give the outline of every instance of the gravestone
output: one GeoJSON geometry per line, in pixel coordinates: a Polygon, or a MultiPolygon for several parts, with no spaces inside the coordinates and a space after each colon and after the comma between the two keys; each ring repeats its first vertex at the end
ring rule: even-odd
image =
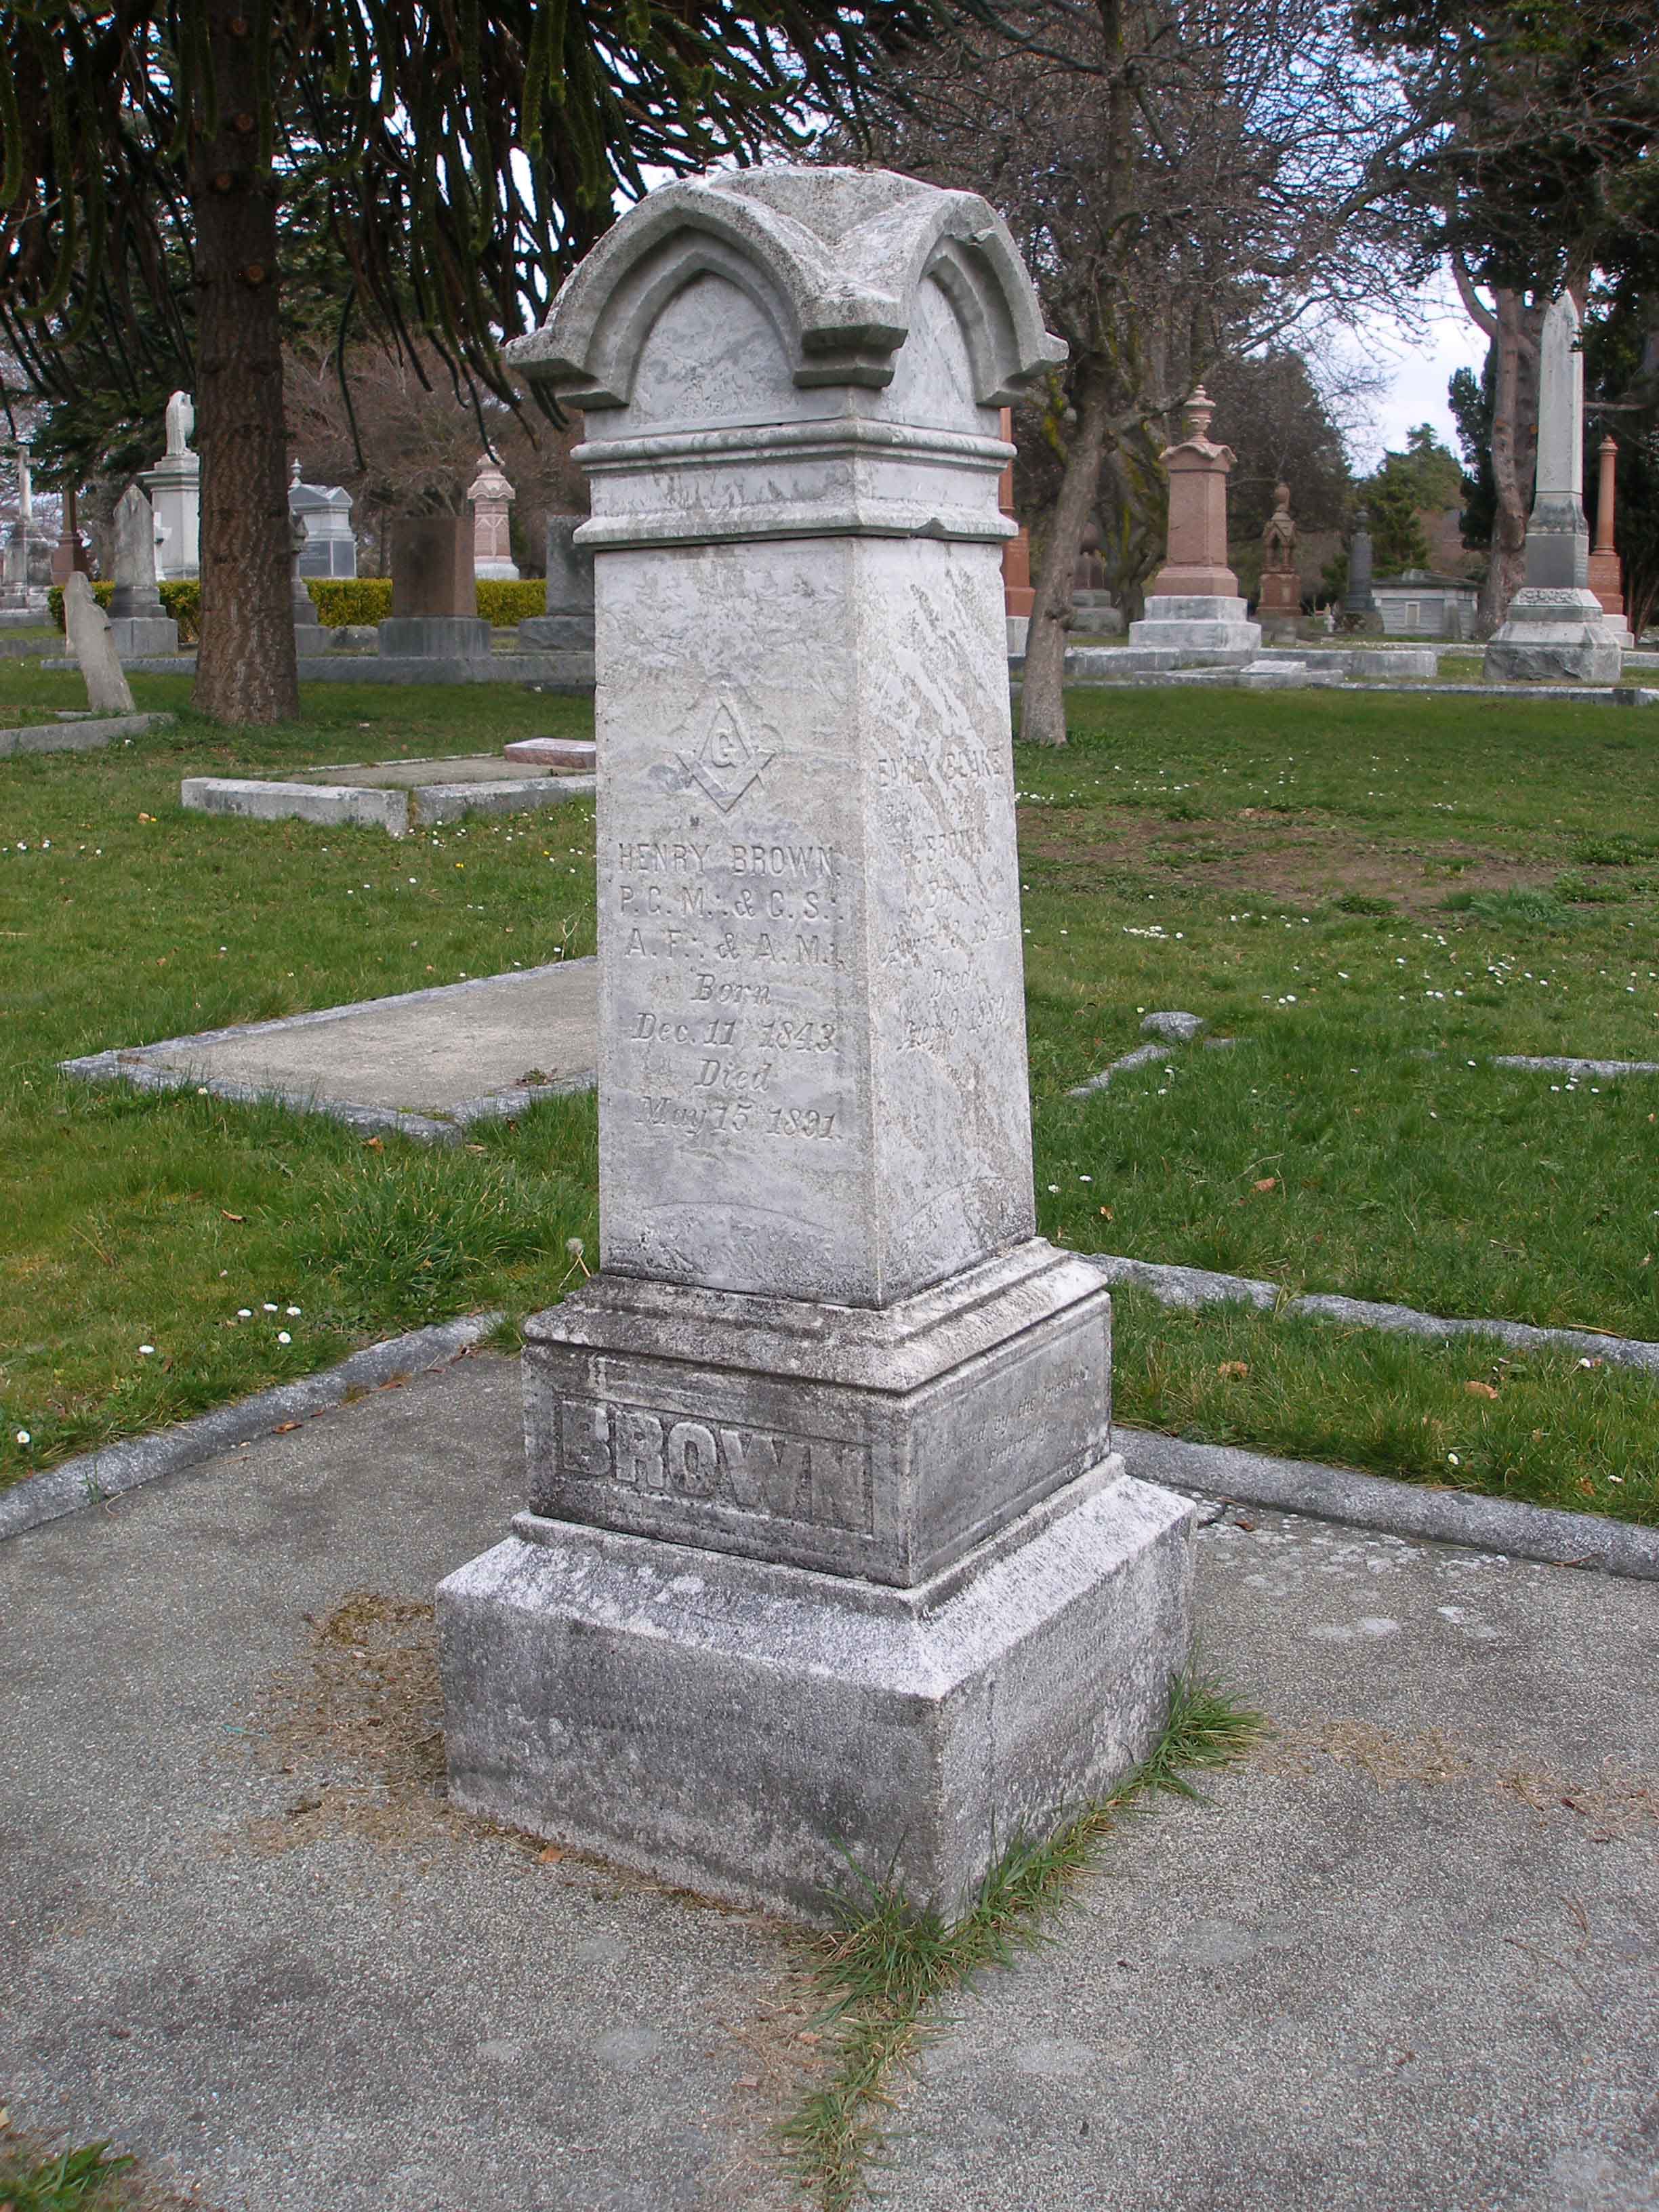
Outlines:
{"type": "Polygon", "coordinates": [[[323,649],[319,612],[304,580],[302,564],[307,536],[305,517],[290,508],[289,518],[291,614],[296,634],[296,652],[313,653],[323,649]]]}
{"type": "Polygon", "coordinates": [[[135,702],[112,640],[109,617],[94,598],[90,583],[83,570],[72,570],[63,585],[66,635],[70,650],[78,663],[87,688],[88,707],[94,714],[127,714],[135,712],[135,702]]]}
{"type": "Polygon", "coordinates": [[[125,660],[178,653],[178,623],[167,617],[158,593],[156,576],[156,522],[151,503],[137,483],[130,483],[114,509],[112,534],[115,587],[109,611],[110,634],[117,653],[125,660]]]}
{"type": "Polygon", "coordinates": [[[1342,628],[1352,634],[1381,635],[1384,628],[1381,609],[1373,589],[1373,548],[1367,511],[1362,507],[1355,514],[1349,549],[1348,579],[1343,603],[1342,628]]]}
{"type": "Polygon", "coordinates": [[[177,391],[170,396],[165,411],[166,451],[155,467],[140,477],[141,484],[149,495],[162,534],[159,572],[166,580],[193,579],[199,576],[200,458],[188,443],[196,420],[190,394],[177,391]]]}
{"type": "Polygon", "coordinates": [[[1623,596],[1621,565],[1615,544],[1617,441],[1607,434],[1598,448],[1597,517],[1594,544],[1589,556],[1588,581],[1621,649],[1632,649],[1636,642],[1629,625],[1623,596]]]}
{"type": "Polygon", "coordinates": [[[546,610],[543,617],[528,618],[518,624],[517,639],[520,650],[573,650],[592,652],[594,643],[594,602],[593,560],[590,550],[574,541],[584,518],[578,515],[552,514],[546,519],[546,610]]]}
{"type": "Polygon", "coordinates": [[[311,484],[301,480],[297,457],[293,463],[289,494],[289,514],[301,520],[305,534],[300,552],[299,572],[302,577],[353,580],[357,573],[357,548],[351,520],[352,499],[343,488],[311,484]]]}
{"type": "Polygon", "coordinates": [[[1275,486],[1275,509],[1262,532],[1262,557],[1257,614],[1265,635],[1294,633],[1302,612],[1302,585],[1297,558],[1297,530],[1290,510],[1291,490],[1283,482],[1275,486]]]}
{"type": "Polygon", "coordinates": [[[1200,386],[1186,405],[1188,437],[1162,453],[1169,481],[1167,559],[1146,594],[1145,618],[1129,626],[1129,647],[1175,649],[1188,663],[1240,665],[1255,658],[1262,643],[1260,625],[1249,621],[1237,578],[1228,564],[1227,479],[1235,458],[1231,449],[1211,442],[1207,434],[1214,405],[1200,386]]]}
{"type": "Polygon", "coordinates": [[[1546,310],[1540,341],[1539,410],[1534,499],[1527,532],[1525,582],[1511,600],[1504,623],[1485,648],[1484,672],[1487,681],[1567,679],[1589,684],[1617,683],[1622,670],[1622,647],[1589,582],[1589,533],[1583,507],[1583,356],[1577,349],[1581,319],[1571,294],[1565,292],[1546,310]]]}
{"type": "Polygon", "coordinates": [[[519,580],[520,571],[511,556],[511,510],[516,494],[503,471],[486,457],[468,491],[473,512],[474,571],[476,577],[511,580],[519,580]]]}
{"type": "Polygon", "coordinates": [[[473,558],[473,527],[471,514],[407,518],[394,521],[392,530],[392,614],[378,626],[380,653],[421,658],[488,656],[491,647],[490,624],[478,617],[473,558]]]}
{"type": "Polygon", "coordinates": [[[665,185],[626,213],[564,287],[550,324],[512,349],[516,370],[587,419],[597,619],[600,1271],[561,1306],[530,1322],[524,1364],[530,1511],[439,1590],[451,1795],[459,1804],[725,1896],[814,1916],[848,1863],[952,1905],[1016,1836],[1106,1789],[1156,1742],[1190,1643],[1191,1510],[1128,1477],[1111,1439],[1109,1304],[1094,1269],[1036,1237],[1002,581],[1000,415],[1059,355],[1006,226],[980,198],[883,173],[780,166],[665,185]]]}

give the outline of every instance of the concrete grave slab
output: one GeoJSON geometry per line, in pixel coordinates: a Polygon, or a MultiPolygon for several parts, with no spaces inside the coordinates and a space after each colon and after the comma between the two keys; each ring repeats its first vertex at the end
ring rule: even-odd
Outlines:
{"type": "Polygon", "coordinates": [[[433,760],[341,764],[300,771],[287,779],[191,777],[181,781],[181,805],[192,811],[266,820],[295,818],[328,825],[341,823],[380,826],[398,838],[420,827],[457,819],[467,813],[495,814],[537,811],[592,794],[595,787],[592,775],[563,775],[507,763],[500,753],[433,760]]]}
{"type": "Polygon", "coordinates": [[[592,1087],[597,1058],[597,962],[589,959],[556,963],[291,1017],[110,1051],[61,1063],[64,1073],[89,1081],[124,1080],[150,1090],[198,1088],[240,1102],[273,1098],[301,1110],[321,1111],[364,1129],[392,1129],[431,1141],[455,1141],[475,1120],[512,1115],[535,1099],[592,1087]]]}

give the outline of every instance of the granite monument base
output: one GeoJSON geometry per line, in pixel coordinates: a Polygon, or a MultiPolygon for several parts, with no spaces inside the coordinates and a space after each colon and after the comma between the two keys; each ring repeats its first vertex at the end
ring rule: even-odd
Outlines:
{"type": "Polygon", "coordinates": [[[722,1899],[822,1922],[858,1872],[954,1911],[1020,1832],[1048,1832],[1080,1802],[1103,1796],[1153,1749],[1167,1719],[1171,1680],[1188,1664],[1192,1613],[1191,1507],[1126,1475],[1114,1455],[1048,1498],[930,1583],[906,1589],[524,1514],[510,1538],[449,1577],[437,1589],[451,1798],[459,1807],[722,1899]]]}
{"type": "Polygon", "coordinates": [[[526,618],[517,625],[518,649],[525,651],[570,650],[592,652],[594,647],[595,621],[592,611],[585,615],[559,614],[526,618]]]}
{"type": "Polygon", "coordinates": [[[1260,651],[1262,641],[1260,625],[1247,619],[1243,598],[1156,594],[1147,599],[1146,617],[1129,625],[1129,648],[1173,650],[1180,654],[1182,664],[1194,665],[1231,665],[1245,664],[1260,651]]]}
{"type": "Polygon", "coordinates": [[[378,625],[379,652],[382,656],[419,659],[486,657],[491,651],[491,626],[486,619],[456,616],[389,617],[378,625]]]}
{"type": "Polygon", "coordinates": [[[1482,672],[1487,682],[1565,680],[1588,684],[1617,684],[1622,672],[1622,649],[1594,594],[1586,588],[1525,586],[1513,597],[1505,622],[1486,647],[1482,672]]]}
{"type": "Polygon", "coordinates": [[[136,616],[111,617],[110,632],[118,656],[124,661],[137,659],[178,653],[179,648],[178,623],[171,617],[136,616]]]}

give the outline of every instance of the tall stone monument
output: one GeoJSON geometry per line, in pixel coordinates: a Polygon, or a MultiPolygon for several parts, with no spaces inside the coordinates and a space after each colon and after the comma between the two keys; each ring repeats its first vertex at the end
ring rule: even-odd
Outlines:
{"type": "Polygon", "coordinates": [[[500,467],[485,457],[467,494],[473,510],[474,574],[478,578],[518,580],[520,572],[512,558],[510,519],[515,495],[513,486],[500,467]]]}
{"type": "Polygon", "coordinates": [[[594,589],[592,554],[575,539],[584,519],[579,515],[555,514],[546,519],[545,614],[522,621],[516,629],[520,650],[570,650],[592,652],[594,642],[594,589]]]}
{"type": "Polygon", "coordinates": [[[1265,633],[1294,631],[1302,612],[1302,584],[1297,560],[1297,530],[1291,512],[1291,488],[1282,481],[1275,487],[1275,509],[1262,531],[1262,556],[1257,614],[1265,633]]]}
{"type": "Polygon", "coordinates": [[[70,576],[76,572],[90,575],[90,557],[78,526],[78,495],[75,484],[65,484],[62,496],[61,535],[52,551],[51,568],[52,581],[57,586],[66,587],[70,576]]]}
{"type": "Polygon", "coordinates": [[[1242,665],[1255,658],[1262,643],[1260,625],[1249,621],[1236,574],[1228,565],[1227,479],[1235,458],[1231,449],[1212,443],[1207,435],[1214,406],[1200,385],[1186,405],[1188,436],[1161,455],[1169,477],[1167,557],[1164,566],[1147,590],[1146,618],[1129,626],[1129,648],[1174,648],[1190,665],[1242,665]]]}
{"type": "Polygon", "coordinates": [[[1598,451],[1598,491],[1595,542],[1588,560],[1588,584],[1598,600],[1609,627],[1624,650],[1636,643],[1628,623],[1622,590],[1621,568],[1615,545],[1614,527],[1618,444],[1611,435],[1604,436],[1598,451]]]}
{"type": "Polygon", "coordinates": [[[1539,415],[1534,499],[1527,533],[1525,582],[1511,601],[1504,623],[1486,646],[1483,670],[1490,681],[1566,678],[1583,683],[1616,683],[1623,666],[1620,644],[1589,583],[1589,533],[1583,507],[1583,356],[1577,349],[1580,317],[1571,294],[1564,293],[1545,313],[1540,343],[1539,415]]]}
{"type": "Polygon", "coordinates": [[[473,557],[473,526],[471,513],[460,515],[433,515],[396,520],[392,526],[392,614],[377,628],[380,654],[422,658],[487,656],[491,649],[490,624],[478,616],[473,557]]]}
{"type": "Polygon", "coordinates": [[[167,615],[156,586],[156,521],[150,502],[137,483],[130,483],[114,508],[112,532],[115,586],[109,611],[111,637],[121,660],[173,654],[178,652],[178,625],[167,615]]]}
{"type": "Polygon", "coordinates": [[[530,1511],[439,1589],[451,1791],[459,1804],[734,1899],[817,1915],[848,1861],[953,1904],[1015,1837],[1108,1786],[1155,1741],[1190,1639],[1190,1511],[1127,1475],[1109,1428],[1109,1303],[1091,1267],[1036,1238],[997,483],[1008,458],[998,413],[1057,353],[1006,226],[981,198],[887,173],[783,167],[714,174],[659,189],[627,213],[563,287],[549,324],[512,349],[517,371],[586,414],[598,640],[600,1270],[575,1296],[528,1324],[525,1376],[530,1511]]]}
{"type": "Polygon", "coordinates": [[[169,397],[165,411],[166,450],[161,460],[139,480],[150,497],[161,532],[158,571],[167,580],[197,578],[200,574],[200,458],[188,443],[196,420],[190,394],[177,391],[169,397]]]}
{"type": "Polygon", "coordinates": [[[1355,513],[1349,545],[1347,584],[1343,602],[1342,627],[1346,632],[1380,635],[1383,628],[1382,614],[1373,587],[1373,546],[1367,510],[1362,507],[1355,513]]]}

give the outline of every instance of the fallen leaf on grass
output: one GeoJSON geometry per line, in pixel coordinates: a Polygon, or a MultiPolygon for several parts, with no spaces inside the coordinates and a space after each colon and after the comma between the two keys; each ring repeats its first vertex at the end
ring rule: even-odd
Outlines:
{"type": "Polygon", "coordinates": [[[1216,1371],[1219,1377],[1225,1380],[1243,1380],[1248,1376],[1249,1370],[1248,1362],[1234,1360],[1220,1363],[1216,1371]]]}
{"type": "Polygon", "coordinates": [[[1582,1476],[1577,1479],[1576,1486],[1580,1493],[1585,1496],[1593,1498],[1595,1494],[1595,1486],[1589,1478],[1582,1476]]]}
{"type": "Polygon", "coordinates": [[[1099,1208],[1099,1215],[1109,1222],[1114,1218],[1113,1210],[1109,1206],[1103,1206],[1099,1208]]]}
{"type": "Polygon", "coordinates": [[[1466,1394],[1491,1401],[1498,1400],[1499,1394],[1498,1389],[1490,1383],[1479,1380],[1468,1380],[1463,1386],[1466,1394]]]}
{"type": "Polygon", "coordinates": [[[1258,1193],[1268,1193],[1278,1187],[1278,1178],[1270,1176],[1255,1181],[1253,1185],[1254,1190],[1258,1193]]]}
{"type": "Polygon", "coordinates": [[[383,1141],[379,1136],[374,1136],[364,1140],[364,1147],[381,1152],[385,1149],[383,1141]]]}
{"type": "Polygon", "coordinates": [[[233,1223],[240,1224],[246,1223],[246,1216],[222,1209],[220,1209],[222,1218],[233,1223]]]}

